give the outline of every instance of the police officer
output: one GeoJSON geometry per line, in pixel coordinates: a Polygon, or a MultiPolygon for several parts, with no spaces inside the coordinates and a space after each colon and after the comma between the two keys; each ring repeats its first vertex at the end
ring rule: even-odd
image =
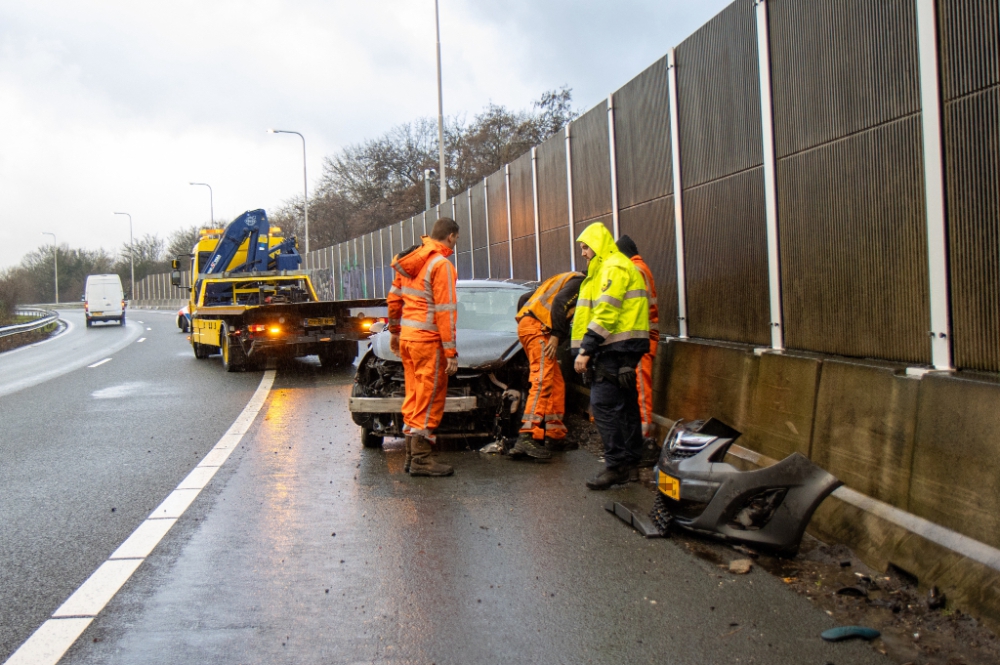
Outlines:
{"type": "Polygon", "coordinates": [[[644,276],[617,247],[611,234],[603,224],[598,222],[587,227],[577,239],[584,257],[589,260],[587,276],[581,285],[572,331],[572,346],[577,353],[573,367],[579,373],[589,372],[594,377],[591,386],[591,411],[604,445],[606,469],[586,483],[590,489],[605,490],[614,485],[636,480],[642,449],[641,419],[638,400],[636,367],[643,355],[649,352],[649,303],[644,276]]]}

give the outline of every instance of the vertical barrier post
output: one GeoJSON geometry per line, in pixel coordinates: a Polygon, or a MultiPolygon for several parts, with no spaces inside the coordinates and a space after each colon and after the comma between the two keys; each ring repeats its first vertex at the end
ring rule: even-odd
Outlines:
{"type": "Polygon", "coordinates": [[[573,193],[572,165],[570,128],[572,123],[568,122],[565,127],[565,146],[566,162],[567,184],[568,210],[569,238],[570,248],[570,264],[572,272],[577,270],[574,216],[573,193]]]}
{"type": "Polygon", "coordinates": [[[675,234],[678,299],[678,336],[682,339],[688,338],[688,328],[686,314],[686,275],[684,257],[682,187],[679,130],[678,95],[676,71],[675,49],[671,48],[668,54],[668,80],[672,158],[675,234]]]}
{"type": "Polygon", "coordinates": [[[950,294],[948,286],[948,262],[947,255],[940,89],[936,4],[935,0],[916,0],[921,105],[928,260],[931,354],[932,365],[938,370],[953,370],[950,319],[950,294]]]}
{"type": "Polygon", "coordinates": [[[536,279],[541,282],[541,260],[540,237],[540,227],[538,197],[537,158],[537,148],[532,146],[531,151],[532,177],[533,199],[534,227],[536,262],[536,279]]]}
{"type": "Polygon", "coordinates": [[[511,203],[510,178],[509,164],[505,164],[504,168],[506,197],[506,207],[508,234],[509,265],[510,279],[513,279],[513,249],[512,226],[511,203]]]}
{"type": "Polygon", "coordinates": [[[784,349],[779,243],[776,180],[776,159],[775,154],[768,15],[766,0],[755,0],[756,15],[762,134],[762,144],[768,261],[771,346],[775,351],[784,349]]]}
{"type": "Polygon", "coordinates": [[[612,219],[613,233],[616,241],[620,236],[618,201],[617,171],[616,162],[616,143],[615,138],[614,115],[613,94],[609,94],[607,102],[608,112],[609,147],[610,167],[611,188],[612,210],[612,219]]]}
{"type": "Polygon", "coordinates": [[[383,230],[379,229],[379,260],[381,277],[382,293],[384,298],[387,294],[387,291],[385,279],[386,274],[385,269],[385,251],[383,234],[383,230]]]}
{"type": "Polygon", "coordinates": [[[490,234],[489,230],[490,226],[488,188],[487,178],[485,176],[483,179],[484,202],[485,214],[486,238],[487,259],[488,277],[493,278],[491,256],[490,234]]]}
{"type": "Polygon", "coordinates": [[[475,279],[475,261],[474,254],[475,250],[474,241],[473,223],[472,204],[472,192],[470,187],[467,191],[467,205],[469,221],[469,231],[470,253],[471,271],[472,273],[471,278],[475,279]]]}

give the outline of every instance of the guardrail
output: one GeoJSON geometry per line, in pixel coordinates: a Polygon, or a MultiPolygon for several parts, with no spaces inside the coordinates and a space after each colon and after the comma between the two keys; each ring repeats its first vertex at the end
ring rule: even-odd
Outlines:
{"type": "Polygon", "coordinates": [[[58,314],[52,310],[36,309],[21,309],[15,310],[15,316],[35,316],[37,320],[26,323],[0,327],[0,338],[33,331],[41,329],[58,320],[58,314]]]}

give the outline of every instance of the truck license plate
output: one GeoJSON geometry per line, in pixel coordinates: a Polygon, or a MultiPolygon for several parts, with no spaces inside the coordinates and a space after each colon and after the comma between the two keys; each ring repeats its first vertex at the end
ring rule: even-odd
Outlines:
{"type": "Polygon", "coordinates": [[[679,480],[661,471],[660,470],[658,480],[658,490],[668,497],[677,501],[680,501],[680,484],[679,480]]]}
{"type": "Polygon", "coordinates": [[[91,314],[95,316],[103,315],[103,311],[95,311],[91,313],[91,314]]]}
{"type": "Polygon", "coordinates": [[[336,325],[336,317],[322,317],[320,318],[309,318],[305,319],[304,324],[307,327],[328,327],[336,325]]]}

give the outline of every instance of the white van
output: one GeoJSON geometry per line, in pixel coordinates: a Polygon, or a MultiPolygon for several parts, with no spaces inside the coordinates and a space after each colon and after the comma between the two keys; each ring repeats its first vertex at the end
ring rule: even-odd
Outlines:
{"type": "Polygon", "coordinates": [[[89,275],[86,280],[84,306],[87,327],[91,327],[95,321],[118,321],[123,327],[126,322],[125,303],[121,281],[117,274],[102,274],[98,275],[89,275]]]}

